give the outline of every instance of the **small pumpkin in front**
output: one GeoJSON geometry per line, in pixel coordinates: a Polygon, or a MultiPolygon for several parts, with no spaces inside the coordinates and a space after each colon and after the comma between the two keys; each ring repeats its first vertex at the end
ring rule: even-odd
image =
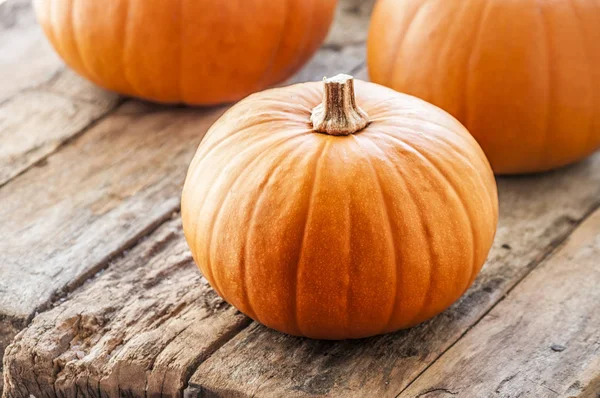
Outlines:
{"type": "Polygon", "coordinates": [[[494,238],[498,216],[496,185],[490,166],[478,144],[458,121],[435,106],[376,84],[356,81],[356,97],[352,77],[341,75],[321,83],[308,83],[256,93],[234,106],[212,126],[190,165],[182,196],[182,216],[184,232],[194,258],[209,282],[224,299],[252,318],[272,328],[289,334],[324,339],[360,338],[398,330],[422,322],[447,308],[467,290],[483,265],[494,238]]]}
{"type": "Polygon", "coordinates": [[[165,103],[183,103],[195,105],[208,105],[236,101],[249,94],[281,82],[290,77],[310,58],[322,43],[332,22],[337,0],[139,0],[34,0],[35,11],[44,32],[56,51],[68,65],[82,76],[102,87],[127,95],[165,103]]]}

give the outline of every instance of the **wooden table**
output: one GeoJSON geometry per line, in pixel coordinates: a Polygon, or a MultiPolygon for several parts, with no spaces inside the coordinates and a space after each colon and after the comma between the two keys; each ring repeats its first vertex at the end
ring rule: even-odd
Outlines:
{"type": "MultiPolygon", "coordinates": [[[[484,269],[466,295],[446,312],[415,328],[370,339],[337,342],[315,341],[280,334],[251,321],[218,298],[194,265],[183,238],[178,213],[180,192],[189,161],[207,128],[227,107],[199,109],[155,105],[106,93],[79,78],[63,66],[39,32],[28,0],[10,0],[0,3],[0,354],[4,349],[4,393],[6,397],[106,396],[240,396],[301,397],[307,396],[360,397],[600,397],[600,153],[576,165],[546,174],[498,179],[501,217],[496,241],[484,269]]],[[[317,55],[293,81],[314,80],[343,71],[366,78],[364,60],[366,32],[372,1],[342,0],[332,34],[317,55]]]]}

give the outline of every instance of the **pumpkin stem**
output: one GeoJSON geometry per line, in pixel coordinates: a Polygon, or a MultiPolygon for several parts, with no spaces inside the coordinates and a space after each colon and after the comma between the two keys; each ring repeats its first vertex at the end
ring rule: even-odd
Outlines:
{"type": "Polygon", "coordinates": [[[368,115],[356,105],[354,89],[354,77],[344,74],[340,74],[329,79],[325,78],[324,83],[323,102],[314,108],[310,119],[314,130],[318,132],[336,136],[343,136],[355,133],[365,128],[369,122],[368,115]]]}

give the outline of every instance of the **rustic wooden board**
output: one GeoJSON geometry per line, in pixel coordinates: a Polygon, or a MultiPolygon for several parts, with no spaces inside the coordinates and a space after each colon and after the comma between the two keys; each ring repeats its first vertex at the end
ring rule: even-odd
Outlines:
{"type": "MultiPolygon", "coordinates": [[[[494,347],[506,341],[505,329],[520,329],[508,315],[526,309],[542,311],[554,303],[547,318],[529,321],[518,335],[521,342],[540,336],[538,328],[558,322],[567,349],[561,353],[565,368],[550,355],[535,356],[547,345],[546,340],[510,357],[513,372],[502,372],[502,393],[517,392],[533,378],[532,391],[543,397],[547,387],[561,392],[593,396],[599,386],[597,358],[587,351],[570,325],[575,325],[596,342],[598,325],[573,316],[572,323],[560,323],[558,303],[518,285],[509,298],[484,316],[496,303],[557,247],[600,202],[600,153],[588,162],[551,174],[500,180],[502,221],[493,253],[474,287],[450,310],[420,327],[386,336],[354,342],[318,342],[284,336],[253,323],[203,363],[206,358],[250,322],[216,297],[192,264],[183,241],[177,216],[170,220],[179,203],[179,193],[187,165],[206,128],[225,108],[202,110],[155,106],[135,101],[125,103],[98,124],[91,123],[117,105],[116,96],[106,95],[60,68],[46,78],[32,75],[33,85],[14,88],[0,104],[0,145],[9,136],[15,146],[21,133],[35,137],[32,142],[11,153],[26,152],[23,164],[5,162],[0,148],[0,219],[0,234],[9,238],[0,243],[0,275],[0,350],[32,318],[36,310],[42,311],[12,344],[5,358],[6,396],[178,396],[188,384],[187,395],[248,396],[301,396],[327,394],[334,396],[400,396],[442,396],[479,391],[447,376],[448,367],[435,364],[435,359],[454,367],[464,345],[473,353],[459,365],[474,374],[480,370],[475,355],[489,356],[489,367],[482,366],[482,374],[491,374],[499,362],[479,347],[473,347],[460,339],[494,347]],[[542,369],[543,379],[521,374],[511,378],[520,359],[536,357],[531,369],[542,369]],[[42,142],[39,154],[36,142],[47,134],[58,138],[42,142]],[[439,377],[449,377],[448,384],[438,384],[439,377]],[[489,325],[499,335],[494,335],[481,325],[489,325]],[[54,108],[43,108],[45,103],[55,103],[54,108]]],[[[312,80],[341,71],[351,71],[364,78],[364,43],[366,19],[373,1],[342,0],[337,23],[319,55],[292,81],[312,80]]],[[[561,262],[568,261],[585,273],[598,255],[592,234],[599,221],[588,221],[573,235],[591,245],[569,243],[557,253],[565,259],[551,259],[524,280],[530,289],[546,282],[548,278],[570,278],[561,262]]],[[[562,298],[580,312],[597,310],[597,304],[586,301],[582,306],[579,290],[571,289],[562,298]]],[[[545,292],[557,291],[562,285],[551,279],[545,292]]],[[[597,272],[582,281],[581,286],[597,279],[597,272]]],[[[0,52],[0,69],[13,64],[4,62],[0,52]]],[[[6,20],[0,4],[0,24],[6,20]]],[[[554,337],[546,329],[541,337],[554,337]]]]}
{"type": "Polygon", "coordinates": [[[432,320],[412,329],[369,339],[339,342],[314,341],[284,335],[254,324],[235,337],[201,365],[191,379],[187,392],[188,396],[218,396],[251,395],[272,397],[325,395],[338,397],[360,397],[365,396],[392,397],[403,391],[412,381],[453,344],[516,284],[559,244],[591,211],[600,205],[600,152],[586,162],[556,172],[540,175],[499,179],[501,218],[496,240],[490,256],[475,284],[458,303],[432,320]]]}
{"type": "Polygon", "coordinates": [[[4,237],[0,243],[0,312],[12,325],[23,326],[34,313],[47,307],[55,295],[61,296],[61,289],[70,290],[105,266],[109,260],[168,218],[178,208],[180,191],[187,167],[195,149],[208,127],[222,112],[223,108],[207,110],[175,109],[129,101],[110,117],[48,159],[47,164],[30,170],[0,189],[0,236],[4,237]]]}
{"type": "Polygon", "coordinates": [[[52,156],[43,165],[29,170],[0,188],[0,237],[0,310],[0,353],[4,352],[6,346],[18,331],[24,327],[36,312],[42,311],[58,298],[79,285],[87,278],[106,266],[110,259],[130,246],[170,216],[179,207],[179,197],[187,166],[195,149],[209,125],[222,113],[223,109],[199,110],[166,108],[132,101],[120,107],[118,111],[52,156]]]}
{"type": "Polygon", "coordinates": [[[30,89],[44,83],[62,68],[59,58],[52,52],[36,23],[30,0],[7,0],[0,3],[0,88],[0,103],[21,91],[30,89]]]}
{"type": "Polygon", "coordinates": [[[183,389],[190,375],[198,364],[231,336],[249,324],[250,320],[222,301],[210,287],[194,264],[184,239],[180,225],[179,214],[175,214],[172,220],[164,224],[154,233],[124,256],[116,261],[103,273],[67,298],[66,302],[36,317],[32,325],[19,335],[7,351],[5,364],[6,372],[5,388],[7,397],[50,396],[73,397],[78,395],[91,396],[177,396],[183,389]]]}
{"type": "MultiPolygon", "coordinates": [[[[30,321],[36,312],[43,311],[95,273],[108,266],[109,261],[162,223],[178,208],[181,187],[190,159],[208,127],[226,108],[199,109],[159,106],[131,100],[124,103],[112,94],[104,93],[64,69],[54,56],[48,56],[49,61],[39,68],[41,77],[31,78],[32,83],[14,87],[6,99],[0,103],[0,218],[4,221],[0,226],[0,314],[0,354],[18,331],[30,321]]],[[[316,56],[291,82],[318,79],[325,75],[356,70],[364,65],[364,49],[365,27],[341,34],[336,33],[347,19],[365,19],[372,5],[371,0],[361,4],[360,0],[341,0],[332,34],[316,56]]],[[[0,21],[6,29],[20,29],[27,33],[24,46],[47,47],[33,19],[28,1],[10,0],[1,7],[0,21]],[[19,5],[9,9],[3,6],[13,3],[19,5]]],[[[12,73],[37,52],[32,50],[19,58],[3,58],[2,71],[12,73]]]]}
{"type": "Polygon", "coordinates": [[[442,397],[450,395],[469,397],[499,396],[504,397],[576,397],[587,392],[600,393],[600,212],[598,210],[581,225],[552,257],[537,268],[471,330],[417,379],[400,397],[442,397]]]}
{"type": "Polygon", "coordinates": [[[36,22],[29,0],[9,0],[0,4],[0,186],[42,160],[70,139],[84,131],[86,127],[108,113],[118,105],[119,101],[117,96],[99,89],[77,77],[65,68],[49,46],[36,22]]]}

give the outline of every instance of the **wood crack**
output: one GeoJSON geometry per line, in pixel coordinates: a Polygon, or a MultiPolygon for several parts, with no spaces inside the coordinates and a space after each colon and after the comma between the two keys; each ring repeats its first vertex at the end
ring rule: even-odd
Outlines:
{"type": "MultiPolygon", "coordinates": [[[[71,144],[88,131],[92,129],[117,111],[126,100],[123,98],[119,98],[107,110],[96,117],[90,119],[86,125],[79,129],[75,130],[65,138],[59,140],[57,144],[48,141],[36,143],[27,149],[20,155],[26,158],[33,158],[27,164],[13,171],[9,171],[8,176],[4,178],[0,175],[0,188],[2,188],[30,170],[38,165],[45,165],[52,156],[59,152],[65,147],[71,144]],[[48,147],[50,145],[54,147],[41,156],[36,155],[40,150],[48,147]]],[[[46,91],[51,94],[77,101],[85,101],[80,99],[66,97],[62,94],[51,91],[46,91]]],[[[30,92],[38,93],[45,92],[42,90],[37,89],[30,92]]],[[[92,102],[86,101],[88,104],[93,105],[92,102]]],[[[29,90],[23,90],[24,93],[29,90]]]]}
{"type": "Polygon", "coordinates": [[[504,385],[514,379],[517,375],[518,374],[514,374],[512,375],[507,377],[502,380],[498,386],[495,391],[497,393],[501,393],[501,391],[504,385]]]}
{"type": "Polygon", "coordinates": [[[439,392],[441,392],[445,394],[454,395],[458,395],[459,393],[460,392],[455,392],[445,388],[435,388],[423,392],[417,395],[415,398],[418,398],[423,397],[432,393],[439,392]]]}

